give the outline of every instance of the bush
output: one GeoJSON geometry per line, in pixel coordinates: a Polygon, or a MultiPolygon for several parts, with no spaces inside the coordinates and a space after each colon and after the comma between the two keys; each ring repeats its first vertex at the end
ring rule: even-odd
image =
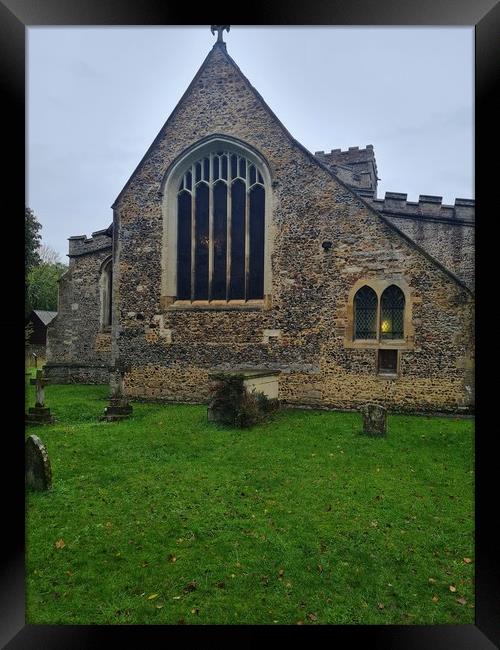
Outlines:
{"type": "Polygon", "coordinates": [[[268,420],[271,414],[279,408],[279,401],[275,399],[270,399],[261,392],[254,392],[250,393],[244,388],[244,375],[221,375],[215,377],[211,389],[211,400],[209,409],[215,421],[240,428],[246,428],[268,420]]]}

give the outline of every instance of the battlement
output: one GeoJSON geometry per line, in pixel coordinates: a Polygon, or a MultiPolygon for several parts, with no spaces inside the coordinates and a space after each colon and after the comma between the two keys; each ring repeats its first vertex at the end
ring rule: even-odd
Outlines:
{"type": "Polygon", "coordinates": [[[373,145],[369,144],[364,149],[357,146],[348,148],[347,150],[333,149],[328,153],[321,151],[315,153],[315,156],[321,159],[326,159],[335,164],[345,164],[349,165],[358,163],[371,162],[375,163],[375,158],[373,145]]]}
{"type": "Polygon", "coordinates": [[[340,149],[334,149],[327,153],[323,151],[317,151],[314,156],[324,164],[344,182],[349,186],[357,191],[361,190],[369,196],[375,196],[377,187],[377,168],[373,145],[368,145],[363,149],[356,146],[344,151],[340,149]]]}
{"type": "Polygon", "coordinates": [[[475,225],[475,201],[471,199],[456,198],[454,205],[442,204],[442,196],[426,195],[419,195],[419,202],[408,202],[406,193],[386,192],[383,199],[364,197],[377,211],[390,215],[418,219],[425,219],[454,222],[464,225],[475,225]]]}
{"type": "Polygon", "coordinates": [[[111,226],[105,229],[93,232],[90,238],[85,235],[72,236],[68,238],[69,246],[68,257],[74,257],[98,251],[109,248],[111,248],[112,242],[111,226]]]}

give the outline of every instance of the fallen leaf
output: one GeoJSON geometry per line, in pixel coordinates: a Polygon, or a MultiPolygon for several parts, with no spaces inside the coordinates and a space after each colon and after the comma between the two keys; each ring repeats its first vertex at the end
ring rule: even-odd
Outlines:
{"type": "Polygon", "coordinates": [[[182,597],[180,596],[174,596],[173,599],[178,600],[182,597]]]}
{"type": "Polygon", "coordinates": [[[107,522],[106,522],[105,526],[108,528],[112,527],[113,524],[109,521],[107,522]]]}
{"type": "Polygon", "coordinates": [[[456,599],[456,602],[462,605],[464,605],[468,602],[467,601],[464,597],[461,597],[456,599]]]}
{"type": "Polygon", "coordinates": [[[175,563],[177,559],[175,555],[171,554],[169,554],[167,559],[168,559],[169,562],[174,563],[175,563]]]}
{"type": "Polygon", "coordinates": [[[317,567],[319,572],[322,573],[323,571],[323,566],[320,564],[318,564],[317,567]]]}
{"type": "Polygon", "coordinates": [[[193,580],[184,587],[184,591],[187,592],[191,592],[197,589],[197,585],[196,581],[193,580]]]}
{"type": "Polygon", "coordinates": [[[301,620],[300,620],[296,622],[296,625],[302,625],[305,623],[301,620]]]}
{"type": "Polygon", "coordinates": [[[309,613],[307,616],[308,619],[312,621],[316,621],[317,619],[317,615],[313,613],[309,613]]]}
{"type": "Polygon", "coordinates": [[[278,573],[279,577],[283,577],[284,573],[284,569],[280,569],[278,573]]]}
{"type": "Polygon", "coordinates": [[[463,557],[463,562],[467,564],[468,564],[472,563],[472,559],[467,557],[465,557],[464,559],[463,557]]]}
{"type": "Polygon", "coordinates": [[[437,581],[433,578],[431,577],[428,579],[429,583],[434,583],[437,581]]]}
{"type": "Polygon", "coordinates": [[[55,547],[59,549],[61,549],[65,547],[65,543],[63,539],[62,538],[55,542],[55,547]]]}
{"type": "Polygon", "coordinates": [[[155,607],[158,609],[160,609],[164,607],[164,605],[162,604],[157,604],[155,607]]]}
{"type": "Polygon", "coordinates": [[[450,585],[449,588],[450,591],[452,592],[456,592],[457,590],[455,586],[454,585],[450,585]]]}
{"type": "Polygon", "coordinates": [[[191,611],[192,614],[198,615],[199,613],[199,608],[193,608],[191,611]]]}
{"type": "Polygon", "coordinates": [[[435,594],[432,598],[432,601],[436,603],[437,602],[439,601],[439,597],[436,595],[435,594]]]}
{"type": "Polygon", "coordinates": [[[157,598],[159,594],[152,594],[146,599],[151,600],[155,599],[157,598]]]}
{"type": "Polygon", "coordinates": [[[384,610],[385,605],[382,603],[378,603],[378,609],[382,610],[383,608],[384,610]]]}

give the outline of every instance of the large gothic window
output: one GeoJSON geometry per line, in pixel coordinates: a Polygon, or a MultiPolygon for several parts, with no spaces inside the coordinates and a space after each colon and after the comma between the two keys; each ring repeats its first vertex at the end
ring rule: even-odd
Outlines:
{"type": "Polygon", "coordinates": [[[355,326],[355,339],[377,339],[377,311],[378,301],[377,296],[374,290],[367,285],[357,291],[354,302],[355,326]]]}
{"type": "Polygon", "coordinates": [[[403,339],[404,325],[404,320],[405,298],[403,293],[400,288],[394,285],[390,285],[383,293],[381,299],[380,330],[381,339],[403,339]]]}
{"type": "Polygon", "coordinates": [[[262,299],[264,295],[265,186],[263,178],[257,166],[243,155],[224,149],[219,149],[211,152],[190,164],[181,177],[177,187],[177,279],[176,298],[183,301],[244,300],[262,299]]]}

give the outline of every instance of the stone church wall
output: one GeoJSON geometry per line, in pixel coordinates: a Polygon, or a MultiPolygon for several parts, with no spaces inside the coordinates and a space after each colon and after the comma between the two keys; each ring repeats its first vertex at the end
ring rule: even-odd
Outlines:
{"type": "Polygon", "coordinates": [[[130,368],[124,379],[130,397],[184,401],[206,401],[208,372],[215,369],[264,368],[281,370],[280,397],[289,404],[357,409],[363,402],[381,400],[391,409],[406,411],[467,411],[472,406],[472,297],[470,292],[375,214],[366,203],[338,181],[289,136],[221,50],[214,48],[211,57],[195,80],[115,204],[116,259],[113,287],[116,299],[113,335],[120,360],[130,368]],[[241,140],[260,152],[267,161],[272,175],[273,215],[272,293],[263,307],[216,310],[176,307],[162,299],[163,178],[168,168],[193,142],[218,133],[241,140]],[[414,333],[400,346],[400,377],[389,379],[379,376],[376,369],[377,349],[372,344],[364,348],[347,339],[351,308],[348,299],[354,284],[361,280],[390,280],[407,284],[414,333]],[[322,246],[326,240],[333,244],[329,251],[322,246]]]}
{"type": "Polygon", "coordinates": [[[104,231],[98,231],[89,240],[84,236],[72,237],[70,241],[69,254],[69,270],[60,278],[58,314],[48,327],[46,375],[55,383],[108,383],[109,372],[111,341],[111,332],[102,330],[100,322],[100,276],[102,264],[111,256],[111,237],[104,231]]]}

